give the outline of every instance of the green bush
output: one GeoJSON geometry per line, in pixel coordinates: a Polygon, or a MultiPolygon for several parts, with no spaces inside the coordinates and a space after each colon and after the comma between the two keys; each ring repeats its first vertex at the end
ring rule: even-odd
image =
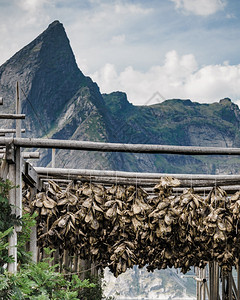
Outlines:
{"type": "Polygon", "coordinates": [[[81,289],[86,288],[92,288],[96,286],[87,280],[81,281],[77,275],[72,275],[72,279],[70,281],[64,278],[64,275],[60,273],[54,271],[56,266],[49,267],[48,262],[44,261],[36,264],[33,263],[23,266],[17,274],[10,274],[6,272],[0,275],[0,299],[6,299],[19,300],[23,299],[27,300],[44,299],[61,299],[65,300],[69,299],[76,300],[80,299],[78,296],[81,289]]]}
{"type": "MultiPolygon", "coordinates": [[[[36,264],[31,262],[31,258],[30,253],[25,250],[25,244],[30,240],[31,227],[35,225],[35,219],[36,215],[24,214],[21,220],[12,213],[12,207],[8,202],[8,193],[10,189],[14,188],[9,181],[4,182],[0,178],[0,300],[6,300],[10,299],[15,300],[36,300],[59,299],[65,300],[70,299],[74,300],[81,299],[93,300],[104,299],[102,295],[101,281],[100,277],[95,284],[88,279],[80,280],[76,274],[71,275],[71,279],[67,279],[63,274],[55,271],[57,265],[49,266],[53,258],[48,258],[36,264]],[[3,268],[5,264],[13,261],[13,258],[8,256],[8,237],[11,233],[14,225],[22,225],[22,232],[18,234],[18,253],[19,271],[15,274],[10,274],[3,268]],[[87,298],[83,295],[90,295],[94,298],[87,298]]],[[[53,250],[45,249],[47,255],[50,257],[53,250]]]]}

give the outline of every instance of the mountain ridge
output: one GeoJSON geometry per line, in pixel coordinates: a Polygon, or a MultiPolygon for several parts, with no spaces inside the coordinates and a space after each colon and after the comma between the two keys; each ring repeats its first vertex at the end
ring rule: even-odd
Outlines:
{"type": "MultiPolygon", "coordinates": [[[[15,100],[15,87],[16,81],[20,81],[22,93],[22,113],[26,113],[26,120],[22,122],[26,132],[24,136],[29,137],[43,137],[63,139],[89,140],[94,141],[126,143],[204,146],[239,147],[240,143],[239,127],[240,123],[240,109],[228,97],[211,104],[201,104],[190,100],[172,99],[148,106],[135,106],[128,101],[126,93],[118,91],[107,94],[101,94],[99,87],[90,77],[84,75],[78,67],[63,25],[59,21],[55,21],[35,39],[20,50],[0,67],[0,94],[8,105],[1,111],[14,112],[15,100]]],[[[127,171],[144,171],[180,173],[203,172],[207,173],[236,172],[239,167],[239,160],[235,158],[223,158],[220,163],[215,159],[186,156],[140,154],[122,153],[95,153],[75,151],[70,156],[66,150],[58,150],[56,154],[56,167],[116,169],[127,171]]],[[[51,159],[49,151],[43,151],[41,160],[37,164],[48,165],[51,159]]],[[[10,126],[5,122],[1,122],[3,127],[10,126]]]]}

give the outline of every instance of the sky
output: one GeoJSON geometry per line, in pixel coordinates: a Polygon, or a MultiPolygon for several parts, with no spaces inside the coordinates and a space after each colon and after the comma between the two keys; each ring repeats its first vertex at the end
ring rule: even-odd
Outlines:
{"type": "Polygon", "coordinates": [[[138,105],[151,104],[174,98],[187,99],[202,103],[209,103],[216,102],[228,96],[234,103],[240,105],[240,0],[234,0],[94,0],[0,0],[0,66],[8,59],[42,32],[55,20],[59,20],[64,26],[80,70],[86,75],[91,77],[98,85],[102,93],[109,93],[115,91],[122,91],[127,93],[129,102],[138,105]]]}

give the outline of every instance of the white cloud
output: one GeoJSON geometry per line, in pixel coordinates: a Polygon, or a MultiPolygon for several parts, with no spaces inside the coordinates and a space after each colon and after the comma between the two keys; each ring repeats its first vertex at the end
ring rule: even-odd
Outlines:
{"type": "Polygon", "coordinates": [[[150,13],[154,10],[149,8],[144,8],[141,6],[137,4],[123,3],[119,4],[119,3],[115,5],[115,12],[118,14],[124,15],[128,14],[139,15],[145,15],[150,13]]]}
{"type": "Polygon", "coordinates": [[[21,0],[17,2],[20,8],[30,13],[35,13],[41,9],[42,9],[45,4],[50,4],[50,1],[48,0],[21,0]]]}
{"type": "Polygon", "coordinates": [[[178,9],[182,10],[187,13],[192,13],[196,15],[204,16],[208,16],[209,15],[214,14],[218,11],[223,9],[224,8],[226,4],[226,0],[169,0],[175,3],[176,10],[177,9],[178,9]]]}
{"type": "Polygon", "coordinates": [[[118,90],[126,92],[128,96],[129,101],[135,104],[140,105],[147,104],[152,97],[156,92],[160,93],[166,99],[176,98],[189,99],[195,101],[208,103],[217,101],[225,97],[229,97],[236,102],[240,99],[240,65],[230,65],[226,62],[221,65],[211,65],[198,68],[194,55],[191,54],[179,56],[176,51],[169,51],[166,55],[164,64],[152,67],[147,72],[141,72],[130,67],[125,68],[122,72],[117,73],[116,68],[111,64],[107,64],[99,71],[90,76],[100,85],[101,92],[108,93],[118,90]]]}
{"type": "Polygon", "coordinates": [[[113,45],[120,45],[124,43],[125,41],[125,35],[123,34],[119,35],[116,35],[112,37],[111,42],[113,45]]]}

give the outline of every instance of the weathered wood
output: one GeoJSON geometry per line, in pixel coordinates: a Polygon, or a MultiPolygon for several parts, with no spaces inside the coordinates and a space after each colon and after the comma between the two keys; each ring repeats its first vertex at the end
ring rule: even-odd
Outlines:
{"type": "Polygon", "coordinates": [[[35,187],[38,189],[39,189],[38,182],[38,176],[36,172],[31,164],[25,161],[24,160],[23,167],[23,175],[24,179],[30,186],[35,187]]]}
{"type": "Polygon", "coordinates": [[[9,169],[9,165],[6,160],[2,160],[1,165],[1,171],[0,175],[3,180],[6,180],[8,175],[9,169]]]}
{"type": "MultiPolygon", "coordinates": [[[[17,235],[16,231],[15,226],[14,226],[12,235],[9,236],[8,241],[9,242],[8,255],[13,257],[14,261],[8,264],[8,271],[11,273],[16,273],[17,271],[17,235]]],[[[12,205],[12,213],[16,213],[15,209],[16,205],[16,196],[15,189],[11,189],[9,192],[9,204],[12,205]]],[[[10,164],[9,167],[9,177],[8,179],[13,183],[11,184],[16,185],[15,179],[16,177],[16,169],[14,164],[10,164]]]]}
{"type": "MultiPolygon", "coordinates": [[[[15,166],[16,170],[16,186],[15,190],[16,196],[16,215],[20,217],[21,219],[22,215],[22,164],[21,151],[20,147],[16,147],[16,162],[15,166]]],[[[21,232],[22,231],[22,227],[21,226],[17,226],[16,228],[17,232],[21,232]]]]}
{"type": "Polygon", "coordinates": [[[54,148],[52,148],[52,160],[51,164],[52,168],[55,168],[55,157],[56,149],[54,148]]]}
{"type": "Polygon", "coordinates": [[[25,119],[25,114],[0,114],[0,119],[25,119]]]}
{"type": "Polygon", "coordinates": [[[230,272],[228,275],[228,300],[233,300],[232,295],[232,275],[230,272]]]}
{"type": "MultiPolygon", "coordinates": [[[[0,129],[0,133],[16,133],[16,129],[6,129],[2,128],[4,129],[0,129]]],[[[25,131],[25,129],[21,129],[21,133],[24,133],[25,131]]]]}
{"type": "MultiPolygon", "coordinates": [[[[64,140],[51,139],[31,138],[14,138],[14,144],[21,147],[25,147],[32,148],[32,147],[43,148],[69,149],[76,150],[95,151],[106,152],[119,152],[142,153],[169,154],[192,155],[240,155],[240,148],[209,147],[185,146],[160,145],[140,144],[130,144],[110,143],[94,142],[86,141],[64,140]]],[[[0,138],[0,145],[5,145],[13,140],[10,138],[0,138]]]]}
{"type": "Polygon", "coordinates": [[[9,143],[11,144],[7,144],[6,147],[6,159],[9,164],[15,164],[15,148],[13,143],[9,143]]]}
{"type": "Polygon", "coordinates": [[[162,177],[168,176],[176,178],[180,180],[211,180],[217,183],[219,180],[240,181],[240,175],[220,175],[198,174],[185,174],[163,173],[153,173],[133,172],[117,171],[101,170],[79,169],[72,169],[56,168],[34,167],[35,171],[39,174],[50,175],[56,175],[63,174],[68,175],[87,176],[91,176],[92,178],[95,176],[102,176],[111,177],[117,180],[120,178],[134,178],[134,180],[145,179],[155,179],[159,180],[162,177]]]}
{"type": "MultiPolygon", "coordinates": [[[[16,186],[15,190],[16,196],[16,215],[20,217],[21,219],[22,215],[22,164],[21,147],[17,146],[16,147],[15,154],[16,154],[15,158],[16,176],[16,186]]],[[[21,107],[20,94],[19,83],[17,80],[16,89],[16,113],[18,116],[21,112],[21,107]]],[[[16,119],[16,136],[17,138],[21,138],[21,119],[16,119]]],[[[21,232],[22,231],[22,227],[21,226],[17,226],[16,228],[17,232],[21,232]]]]}
{"type": "Polygon", "coordinates": [[[38,152],[22,152],[22,157],[25,159],[39,159],[40,157],[40,153],[38,152]]]}
{"type": "Polygon", "coordinates": [[[36,225],[32,227],[31,226],[30,241],[30,251],[32,254],[32,260],[33,262],[37,262],[38,258],[38,257],[37,253],[38,255],[37,239],[37,227],[36,225]]]}
{"type": "Polygon", "coordinates": [[[237,273],[237,300],[240,300],[240,270],[239,263],[236,267],[237,273]]]}
{"type": "Polygon", "coordinates": [[[236,284],[233,277],[232,272],[230,273],[232,285],[232,291],[234,294],[235,299],[237,299],[238,295],[238,292],[236,284]]]}

